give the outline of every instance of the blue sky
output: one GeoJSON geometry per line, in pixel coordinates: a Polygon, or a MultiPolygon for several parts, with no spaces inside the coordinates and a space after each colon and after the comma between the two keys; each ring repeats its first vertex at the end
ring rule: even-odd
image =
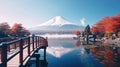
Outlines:
{"type": "Polygon", "coordinates": [[[7,22],[11,25],[13,25],[15,22],[23,24],[23,26],[27,27],[28,28],[42,23],[49,20],[50,19],[56,16],[61,16],[65,18],[70,21],[79,25],[81,24],[80,21],[82,20],[84,24],[84,20],[85,21],[85,25],[90,24],[88,25],[92,25],[94,24],[102,18],[106,16],[114,16],[118,14],[120,14],[120,0],[0,0],[0,22],[7,22]]]}

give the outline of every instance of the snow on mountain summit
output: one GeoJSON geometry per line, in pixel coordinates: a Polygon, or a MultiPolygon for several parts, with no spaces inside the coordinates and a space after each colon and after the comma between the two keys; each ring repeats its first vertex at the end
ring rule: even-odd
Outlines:
{"type": "Polygon", "coordinates": [[[61,16],[57,16],[53,18],[48,21],[41,24],[38,26],[61,26],[67,24],[74,24],[66,20],[62,17],[61,16]]]}
{"type": "Polygon", "coordinates": [[[61,16],[57,16],[49,20],[48,21],[41,24],[33,27],[29,29],[32,30],[38,30],[36,31],[41,30],[83,30],[84,27],[82,26],[77,25],[68,21],[62,17],[61,16]]]}

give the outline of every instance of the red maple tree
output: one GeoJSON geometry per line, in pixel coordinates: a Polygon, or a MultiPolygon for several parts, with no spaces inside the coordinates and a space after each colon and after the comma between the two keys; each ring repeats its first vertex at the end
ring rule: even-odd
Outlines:
{"type": "Polygon", "coordinates": [[[91,31],[93,33],[104,33],[102,32],[107,33],[112,33],[119,32],[120,30],[120,14],[117,15],[112,17],[106,17],[102,18],[102,19],[92,26],[91,31]]]}
{"type": "Polygon", "coordinates": [[[22,24],[15,23],[11,29],[11,33],[10,31],[11,35],[18,36],[22,36],[29,35],[30,34],[28,30],[23,27],[22,24]]]}

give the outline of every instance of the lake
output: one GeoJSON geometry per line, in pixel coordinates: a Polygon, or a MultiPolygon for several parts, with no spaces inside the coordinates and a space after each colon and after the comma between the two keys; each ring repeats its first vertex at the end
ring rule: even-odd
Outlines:
{"type": "MultiPolygon", "coordinates": [[[[63,39],[48,39],[49,47],[48,45],[47,52],[47,63],[48,61],[47,67],[103,67],[103,65],[96,60],[92,54],[87,51],[86,50],[83,45],[82,43],[77,40],[69,39],[70,38],[65,38],[63,39]]],[[[41,55],[42,56],[43,56],[43,52],[41,49],[39,52],[41,55]]],[[[41,59],[43,59],[42,57],[41,59]]]]}

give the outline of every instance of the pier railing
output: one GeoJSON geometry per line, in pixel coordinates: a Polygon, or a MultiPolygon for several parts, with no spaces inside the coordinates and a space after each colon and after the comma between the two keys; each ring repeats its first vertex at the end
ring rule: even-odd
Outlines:
{"type": "Polygon", "coordinates": [[[44,38],[39,36],[26,36],[28,37],[19,38],[15,40],[7,42],[4,42],[0,43],[0,67],[7,67],[8,63],[7,65],[8,61],[9,61],[15,57],[17,55],[19,55],[19,58],[17,58],[19,61],[19,67],[23,67],[24,65],[30,57],[34,52],[35,51],[42,46],[43,46],[47,47],[48,45],[47,39],[44,38]],[[26,50],[26,54],[28,55],[24,56],[24,50],[26,50]],[[11,52],[13,49],[14,51],[11,53],[11,52]]]}

